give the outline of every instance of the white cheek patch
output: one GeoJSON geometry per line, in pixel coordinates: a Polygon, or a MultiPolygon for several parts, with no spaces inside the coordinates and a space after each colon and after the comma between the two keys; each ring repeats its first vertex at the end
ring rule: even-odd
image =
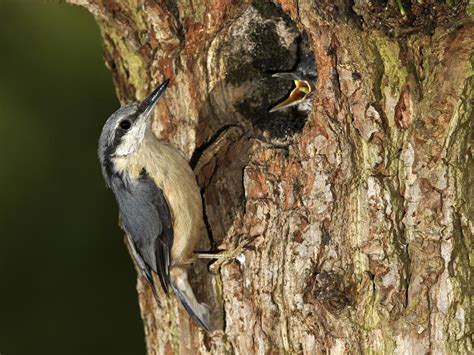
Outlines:
{"type": "Polygon", "coordinates": [[[142,141],[145,134],[146,126],[145,122],[137,122],[121,139],[121,141],[117,148],[116,147],[115,155],[120,156],[124,156],[128,155],[136,150],[142,141]]]}

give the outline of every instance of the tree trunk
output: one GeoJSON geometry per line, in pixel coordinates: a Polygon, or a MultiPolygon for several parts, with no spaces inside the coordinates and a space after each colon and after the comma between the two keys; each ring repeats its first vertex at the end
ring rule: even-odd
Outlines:
{"type": "Polygon", "coordinates": [[[178,146],[195,167],[203,197],[211,244],[203,240],[201,250],[215,244],[230,249],[247,240],[249,245],[236,260],[223,264],[216,274],[208,273],[204,262],[197,262],[193,280],[199,298],[211,304],[216,331],[208,335],[196,327],[174,297],[164,297],[162,307],[157,306],[147,285],[139,279],[138,291],[149,354],[178,353],[350,353],[473,353],[473,189],[473,65],[474,26],[465,1],[277,0],[234,1],[216,0],[69,0],[86,7],[96,18],[103,37],[106,63],[113,74],[118,96],[123,103],[143,98],[166,77],[172,82],[156,113],[154,127],[158,136],[178,146]],[[292,83],[271,77],[271,73],[293,69],[302,47],[307,45],[315,54],[319,77],[310,115],[291,109],[270,114],[268,108],[286,95],[292,83]]]}

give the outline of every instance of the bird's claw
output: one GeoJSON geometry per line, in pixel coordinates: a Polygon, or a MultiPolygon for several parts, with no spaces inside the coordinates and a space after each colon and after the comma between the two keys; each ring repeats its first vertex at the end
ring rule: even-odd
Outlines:
{"type": "Polygon", "coordinates": [[[209,271],[214,274],[217,274],[222,266],[240,257],[245,249],[253,249],[253,247],[248,245],[256,238],[246,239],[240,242],[237,246],[214,253],[199,253],[195,256],[200,259],[215,259],[209,266],[209,271]]]}

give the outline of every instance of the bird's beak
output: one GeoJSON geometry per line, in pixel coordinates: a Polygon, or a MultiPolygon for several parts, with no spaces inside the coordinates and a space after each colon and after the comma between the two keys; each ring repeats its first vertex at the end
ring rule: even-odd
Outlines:
{"type": "Polygon", "coordinates": [[[165,91],[169,82],[169,79],[167,79],[157,88],[146,98],[140,103],[138,111],[139,112],[141,117],[148,118],[153,109],[165,91]]]}
{"type": "Polygon", "coordinates": [[[297,80],[301,79],[301,74],[297,72],[281,72],[277,73],[273,73],[272,77],[281,78],[289,80],[297,80]]]}
{"type": "Polygon", "coordinates": [[[287,79],[292,79],[294,80],[295,88],[291,92],[289,96],[283,101],[271,108],[269,112],[273,112],[292,106],[296,105],[304,101],[309,98],[309,97],[315,89],[314,85],[310,81],[294,79],[294,74],[292,73],[279,73],[272,76],[277,77],[281,77],[287,79]]]}

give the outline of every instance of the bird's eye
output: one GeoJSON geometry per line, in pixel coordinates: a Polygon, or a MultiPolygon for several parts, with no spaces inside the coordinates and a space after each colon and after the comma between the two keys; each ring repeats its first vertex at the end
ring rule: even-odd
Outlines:
{"type": "Polygon", "coordinates": [[[126,130],[130,129],[131,125],[131,122],[128,120],[124,120],[119,123],[121,124],[119,124],[122,129],[126,130]]]}

